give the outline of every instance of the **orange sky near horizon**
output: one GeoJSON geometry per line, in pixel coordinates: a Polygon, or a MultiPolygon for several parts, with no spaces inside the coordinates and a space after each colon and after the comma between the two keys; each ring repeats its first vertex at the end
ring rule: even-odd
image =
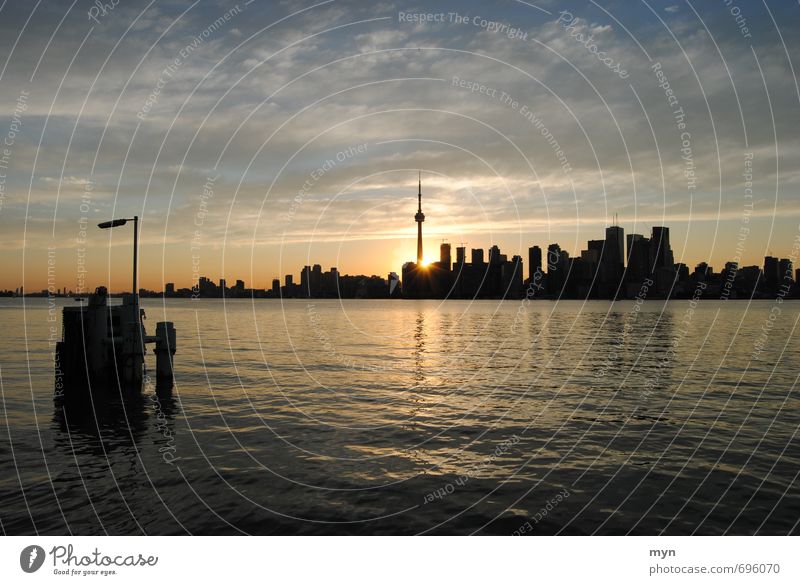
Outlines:
{"type": "MultiPolygon", "coordinates": [[[[391,235],[381,239],[360,239],[289,244],[248,246],[240,244],[223,249],[220,244],[202,244],[194,249],[187,243],[159,243],[145,237],[140,245],[139,287],[161,292],[166,282],[174,282],[177,288],[189,288],[201,275],[217,281],[224,277],[230,287],[237,279],[243,279],[248,287],[269,288],[274,277],[283,281],[285,274],[292,274],[297,282],[303,265],[321,264],[325,272],[335,265],[342,274],[374,274],[386,278],[390,271],[400,273],[404,262],[414,260],[416,255],[416,228],[412,218],[406,220],[408,234],[404,236],[391,235]]],[[[98,286],[108,286],[112,292],[130,291],[132,264],[132,245],[128,226],[119,229],[111,247],[104,232],[96,228],[88,239],[83,264],[79,262],[78,246],[25,249],[24,271],[20,254],[6,254],[1,261],[0,289],[14,290],[21,285],[30,293],[51,287],[77,291],[82,281],[84,293],[98,286]]],[[[537,244],[545,251],[550,241],[558,243],[574,257],[586,248],[586,239],[603,239],[603,226],[584,226],[577,233],[566,228],[550,231],[551,240],[543,239],[540,234],[468,234],[438,233],[435,218],[428,215],[424,228],[424,254],[427,261],[439,260],[439,244],[445,240],[451,243],[453,260],[456,247],[464,243],[468,250],[479,246],[485,250],[496,243],[507,256],[521,254],[527,276],[527,247],[537,244]]],[[[738,222],[721,222],[715,239],[714,234],[715,222],[667,223],[671,230],[671,242],[676,262],[683,262],[691,268],[705,260],[718,271],[737,254],[738,222]],[[709,257],[703,254],[713,248],[714,252],[709,257]]],[[[776,220],[772,243],[767,245],[772,219],[764,218],[750,222],[752,229],[741,255],[741,265],[762,265],[764,255],[791,257],[793,237],[800,233],[800,226],[792,218],[776,220]]],[[[640,225],[635,232],[648,235],[650,226],[640,225]]]]}

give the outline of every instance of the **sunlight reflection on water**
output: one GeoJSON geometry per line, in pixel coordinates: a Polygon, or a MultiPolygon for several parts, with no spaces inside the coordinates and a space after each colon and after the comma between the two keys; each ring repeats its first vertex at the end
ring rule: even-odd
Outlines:
{"type": "Polygon", "coordinates": [[[580,302],[343,301],[144,300],[149,330],[160,320],[174,320],[178,333],[175,389],[169,397],[146,394],[141,405],[102,405],[98,425],[82,412],[54,412],[46,301],[0,299],[3,328],[26,335],[0,342],[6,441],[0,453],[3,527],[8,532],[151,533],[491,532],[511,534],[562,489],[570,492],[533,533],[691,533],[786,533],[796,529],[800,503],[796,479],[800,461],[796,437],[800,412],[795,386],[799,363],[794,330],[800,311],[788,302],[759,359],[753,360],[754,342],[770,309],[770,302],[702,302],[687,321],[687,301],[647,302],[641,312],[632,312],[632,303],[580,302]]]}

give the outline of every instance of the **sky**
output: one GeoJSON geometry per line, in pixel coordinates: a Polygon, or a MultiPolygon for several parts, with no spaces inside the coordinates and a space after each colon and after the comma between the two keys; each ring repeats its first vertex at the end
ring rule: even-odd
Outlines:
{"type": "Polygon", "coordinates": [[[791,258],[800,229],[800,95],[798,75],[800,8],[796,2],[659,1],[533,2],[264,2],[108,2],[2,1],[0,13],[0,289],[61,287],[86,291],[103,284],[115,291],[130,289],[131,227],[100,231],[95,224],[116,217],[140,217],[140,286],[161,291],[166,281],[189,287],[199,275],[268,288],[273,279],[317,263],[344,273],[388,275],[416,257],[416,185],[421,172],[426,259],[436,260],[440,242],[484,249],[496,244],[509,256],[555,242],[575,256],[616,221],[629,233],[649,234],[652,225],[670,226],[675,260],[691,266],[706,260],[719,271],[728,260],[761,265],[765,254],[791,258]]]}

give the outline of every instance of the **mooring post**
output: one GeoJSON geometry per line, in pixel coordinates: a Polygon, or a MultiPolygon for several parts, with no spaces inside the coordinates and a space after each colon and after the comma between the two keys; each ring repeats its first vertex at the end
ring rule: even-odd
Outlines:
{"type": "Polygon", "coordinates": [[[170,389],[174,386],[173,369],[172,361],[176,351],[176,331],[172,322],[158,322],[156,326],[156,344],[154,352],[156,356],[157,389],[170,389]]]}

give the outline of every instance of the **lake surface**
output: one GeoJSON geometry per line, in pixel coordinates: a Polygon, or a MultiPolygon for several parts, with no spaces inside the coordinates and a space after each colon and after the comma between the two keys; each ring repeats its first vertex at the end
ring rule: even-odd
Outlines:
{"type": "Polygon", "coordinates": [[[166,396],[146,387],[140,404],[96,404],[96,414],[54,407],[48,299],[0,299],[2,410],[0,436],[0,524],[4,533],[141,534],[324,534],[328,533],[531,534],[797,534],[800,515],[800,400],[797,389],[800,303],[687,301],[591,302],[307,300],[143,300],[149,334],[160,320],[174,321],[178,334],[174,390],[166,396]]]}

